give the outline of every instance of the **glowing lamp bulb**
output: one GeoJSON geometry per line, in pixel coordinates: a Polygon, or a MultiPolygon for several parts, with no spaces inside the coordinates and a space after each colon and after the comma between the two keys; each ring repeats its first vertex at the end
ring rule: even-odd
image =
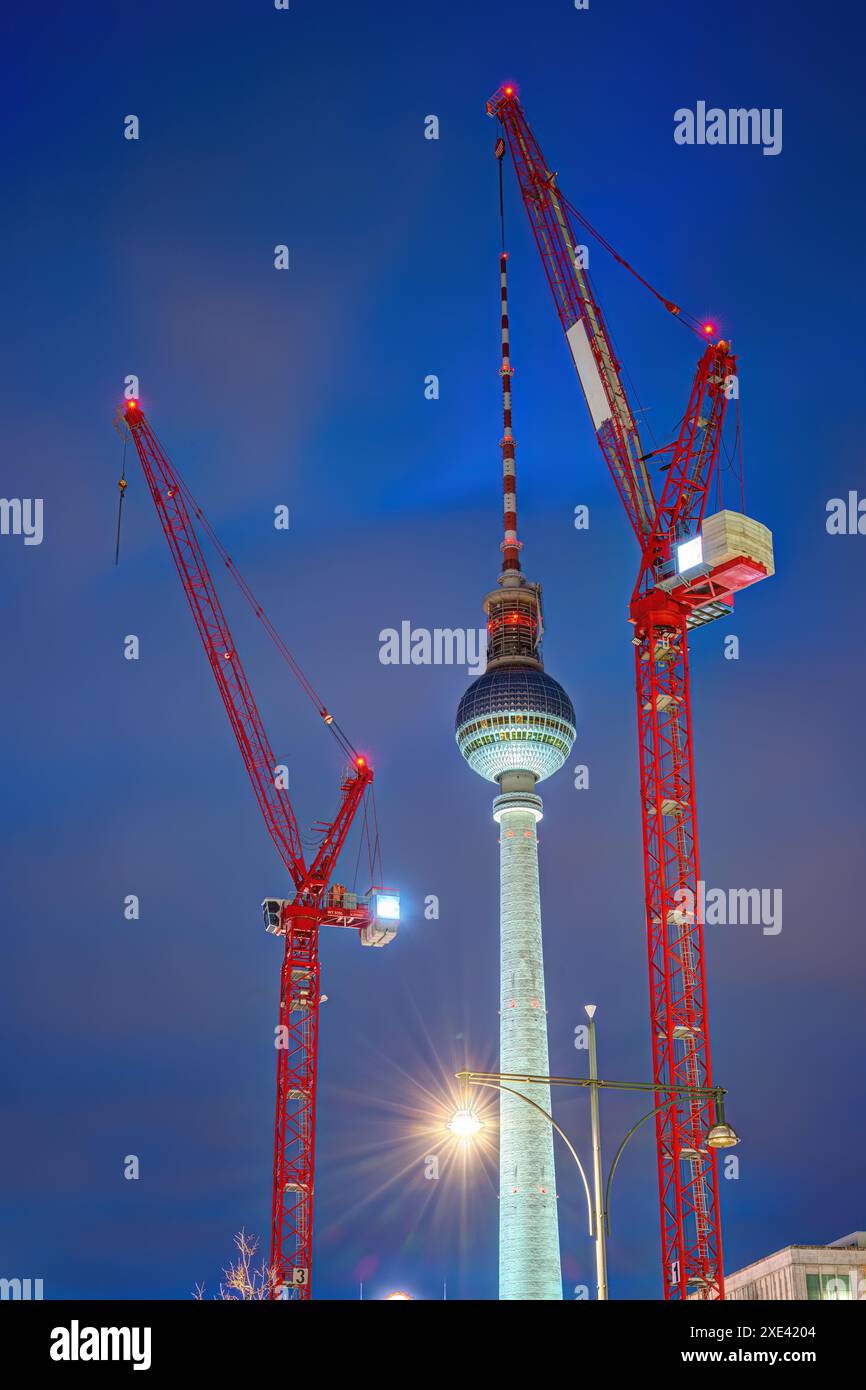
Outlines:
{"type": "Polygon", "coordinates": [[[456,1111],[449,1122],[447,1127],[454,1136],[461,1139],[469,1139],[475,1137],[483,1127],[481,1121],[475,1112],[465,1108],[456,1111]]]}
{"type": "Polygon", "coordinates": [[[510,86],[506,86],[505,89],[505,94],[510,96],[513,92],[513,88],[510,86]]]}
{"type": "Polygon", "coordinates": [[[376,917],[381,920],[400,922],[400,902],[399,895],[395,893],[389,893],[378,891],[375,896],[376,917]]]}
{"type": "Polygon", "coordinates": [[[361,756],[356,757],[356,765],[359,767],[363,767],[365,764],[365,759],[361,756]]]}
{"type": "Polygon", "coordinates": [[[706,323],[704,326],[704,330],[705,334],[712,334],[713,330],[713,326],[712,323],[706,323]]]}

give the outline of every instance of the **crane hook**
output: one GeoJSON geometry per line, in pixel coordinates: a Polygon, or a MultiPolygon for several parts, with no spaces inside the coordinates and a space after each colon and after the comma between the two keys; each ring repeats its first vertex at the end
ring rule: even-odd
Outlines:
{"type": "Polygon", "coordinates": [[[128,431],[122,433],[122,454],[121,475],[118,481],[119,496],[116,534],[115,565],[119,565],[119,555],[123,502],[128,484],[125,475],[125,466],[126,446],[128,431]]]}

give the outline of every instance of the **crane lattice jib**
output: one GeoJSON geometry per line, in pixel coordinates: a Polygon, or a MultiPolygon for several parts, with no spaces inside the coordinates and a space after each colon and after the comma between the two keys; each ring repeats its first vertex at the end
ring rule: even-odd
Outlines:
{"type": "Polygon", "coordinates": [[[359,758],[343,783],[339,808],[335,817],[328,827],[317,852],[306,872],[305,879],[299,887],[299,901],[321,903],[321,898],[330,881],[355,815],[373,779],[373,771],[359,758]]]}
{"type": "Polygon", "coordinates": [[[657,566],[672,562],[675,542],[699,535],[712,485],[718,479],[719,455],[727,403],[735,388],[738,365],[727,344],[723,341],[708,345],[698,364],[688,404],[676,439],[669,450],[660,451],[671,454],[665,466],[664,481],[651,530],[643,543],[641,564],[634,596],[652,590],[657,566]]]}
{"type": "Polygon", "coordinates": [[[514,92],[502,87],[488,103],[488,111],[502,121],[526,210],[556,306],[582,386],[604,456],[638,539],[643,540],[649,532],[655,509],[653,493],[644,458],[644,452],[613,347],[579,250],[567,208],[556,187],[556,174],[549,170],[514,92]]]}
{"type": "Polygon", "coordinates": [[[488,112],[503,123],[529,220],[602,451],[642,550],[631,606],[634,637],[652,1052],[658,1114],[656,1119],[664,1297],[724,1298],[724,1285],[716,1153],[705,1144],[712,1118],[706,1101],[672,1099],[670,1086],[711,1086],[703,930],[698,896],[699,864],[688,654],[689,601],[684,590],[672,594],[670,580],[676,541],[698,533],[711,486],[717,475],[728,382],[737,369],[726,342],[708,346],[699,362],[688,405],[676,441],[664,451],[664,482],[657,502],[637,430],[601,311],[578,253],[568,206],[543,158],[512,88],[502,87],[488,103],[488,112]]]}
{"type": "Polygon", "coordinates": [[[276,761],[206,563],[179,481],[137,402],[128,402],[123,411],[202,643],[235,734],[250,780],[270,835],[297,888],[306,879],[306,868],[298,825],[286,791],[276,785],[276,761]]]}

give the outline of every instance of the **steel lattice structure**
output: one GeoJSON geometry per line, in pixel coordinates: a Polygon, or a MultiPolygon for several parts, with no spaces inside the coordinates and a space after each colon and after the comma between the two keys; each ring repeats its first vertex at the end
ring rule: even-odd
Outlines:
{"type": "MultiPolygon", "coordinates": [[[[334,722],[278,638],[181,478],[159,444],[137,400],[127,401],[120,412],[128,427],[202,643],[237,740],[265,825],[291,877],[293,898],[272,901],[276,920],[269,930],[285,936],[280,993],[270,1269],[270,1297],[308,1299],[311,1294],[312,1241],[319,1005],[320,1001],[319,928],[324,924],[358,929],[364,944],[385,944],[369,938],[375,920],[364,901],[345,903],[328,890],[336,864],[355,816],[374,778],[365,758],[355,755],[342,783],[339,808],[333,822],[319,824],[319,847],[310,865],[305,860],[297,821],[287,792],[275,776],[276,761],[201,548],[193,516],[207,532],[259,618],[272,635],[327,725],[334,722]]],[[[354,752],[343,735],[337,735],[344,750],[354,752]]]]}
{"type": "MultiPolygon", "coordinates": [[[[488,102],[487,111],[502,123],[532,231],[603,454],[642,552],[630,608],[635,654],[647,944],[649,964],[653,1075],[659,1086],[657,1129],[663,1278],[665,1298],[724,1298],[724,1283],[716,1154],[704,1141],[712,1120],[708,1103],[671,1099],[663,1086],[712,1086],[702,923],[698,908],[699,860],[689,675],[688,630],[730,611],[735,591],[773,572],[771,566],[744,554],[681,575],[677,569],[677,545],[701,531],[711,485],[719,480],[719,451],[727,402],[736,396],[736,361],[726,341],[706,344],[677,439],[662,450],[664,480],[658,499],[613,346],[578,247],[574,223],[583,220],[562,195],[530,129],[513,86],[503,86],[488,102]]],[[[680,315],[677,306],[657,295],[672,314],[680,315]]]]}

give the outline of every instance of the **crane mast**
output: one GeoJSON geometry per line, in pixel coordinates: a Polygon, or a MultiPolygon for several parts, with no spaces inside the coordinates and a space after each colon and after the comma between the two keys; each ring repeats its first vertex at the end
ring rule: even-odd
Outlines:
{"type": "MultiPolygon", "coordinates": [[[[280,984],[277,1075],[270,1266],[270,1297],[308,1300],[311,1294],[312,1237],[320,987],[319,928],[324,924],[357,929],[363,945],[382,946],[394,938],[397,896],[373,889],[367,902],[330,883],[351,825],[373,781],[373,770],[340,733],[339,742],[354,755],[342,782],[339,808],[332,822],[319,824],[319,845],[309,865],[304,857],[298,825],[287,791],[276,776],[276,761],[207,565],[193,517],[210,532],[223,560],[315,703],[318,698],[271,627],[180,476],[163,451],[137,400],[128,400],[119,412],[128,427],[208,660],[224,704],[269,834],[289,874],[293,891],[289,899],[269,898],[262,903],[267,931],[285,938],[280,984]]],[[[327,725],[334,722],[323,705],[318,709],[327,725]]]]}
{"type": "MultiPolygon", "coordinates": [[[[727,402],[736,396],[737,364],[726,341],[708,344],[699,362],[687,408],[676,441],[653,454],[664,457],[660,495],[653,490],[645,454],[606,324],[579,251],[573,224],[578,215],[561,193],[531,131],[513,87],[502,86],[486,105],[503,126],[530,224],[603,455],[640,546],[641,559],[629,609],[634,635],[645,896],[653,1066],[658,1111],[656,1119],[664,1297],[724,1298],[724,1283],[716,1153],[705,1144],[712,1119],[708,1102],[675,1098],[671,1086],[712,1086],[703,932],[698,893],[700,877],[689,673],[688,630],[731,611],[734,592],[772,573],[772,540],[767,529],[732,511],[706,518],[708,494],[719,469],[719,452],[727,402]],[[704,529],[702,547],[693,557],[684,546],[704,529]]],[[[678,316],[677,306],[657,295],[669,311],[678,316]]]]}

